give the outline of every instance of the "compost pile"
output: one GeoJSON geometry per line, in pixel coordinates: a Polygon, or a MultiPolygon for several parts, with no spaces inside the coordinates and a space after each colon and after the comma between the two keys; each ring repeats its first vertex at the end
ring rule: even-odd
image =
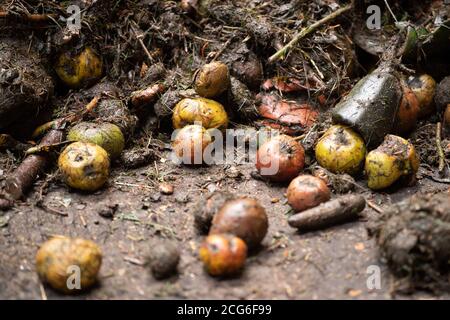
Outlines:
{"type": "MultiPolygon", "coordinates": [[[[5,261],[16,253],[34,261],[32,269],[39,275],[40,296],[45,298],[47,285],[63,294],[79,293],[98,284],[104,259],[112,271],[121,259],[135,267],[148,268],[156,281],[174,284],[187,267],[192,277],[199,276],[190,266],[201,265],[210,276],[236,281],[245,271],[247,263],[270,255],[307,233],[320,237],[322,231],[363,217],[383,259],[396,276],[412,289],[426,289],[438,294],[449,290],[450,196],[450,60],[449,6],[440,0],[418,1],[253,0],[239,1],[226,0],[136,1],[89,0],[65,2],[19,0],[0,2],[0,215],[0,229],[15,225],[13,212],[31,214],[37,210],[58,217],[53,232],[26,235],[39,248],[13,249],[14,243],[25,243],[5,230],[5,261]],[[67,218],[72,199],[78,201],[78,210],[95,213],[95,233],[81,212],[82,233],[71,227],[67,218]],[[156,230],[150,240],[125,234],[126,222],[156,230]],[[380,26],[369,29],[368,6],[380,8],[380,26]],[[134,242],[125,254],[122,239],[147,243],[145,253],[134,253],[134,242]],[[232,148],[219,153],[229,129],[242,129],[233,133],[232,148]],[[114,234],[121,250],[100,241],[101,234],[114,234]],[[81,282],[69,284],[73,265],[81,270],[81,282]],[[169,214],[171,227],[165,226],[160,213],[175,204],[169,214]],[[64,194],[61,208],[54,208],[55,193],[64,194]],[[232,164],[210,161],[222,153],[223,159],[235,159],[232,164]],[[171,214],[178,211],[188,213],[185,220],[171,214]],[[416,194],[420,197],[407,199],[392,207],[392,203],[416,194]],[[123,213],[134,208],[138,214],[123,213]],[[186,220],[192,232],[185,232],[186,220]],[[255,192],[246,186],[253,182],[255,192]],[[279,197],[269,195],[275,189],[279,197]],[[288,216],[274,212],[288,211],[288,216]]],[[[164,289],[164,296],[182,295],[183,289],[164,289]]],[[[0,265],[0,277],[15,274],[13,263],[3,272],[0,265]]],[[[10,292],[21,292],[14,288],[0,282],[10,292]]],[[[286,248],[282,261],[291,259],[286,248]]],[[[357,296],[359,291],[349,290],[349,296],[357,296]]]]}

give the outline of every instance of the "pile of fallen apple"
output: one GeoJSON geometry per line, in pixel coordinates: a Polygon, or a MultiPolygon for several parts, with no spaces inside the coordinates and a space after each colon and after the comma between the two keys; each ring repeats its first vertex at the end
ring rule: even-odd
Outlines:
{"type": "MultiPolygon", "coordinates": [[[[354,218],[364,209],[365,201],[362,196],[345,195],[332,200],[328,179],[324,172],[357,176],[364,170],[369,188],[377,191],[398,184],[413,184],[419,164],[415,149],[409,141],[397,135],[387,134],[380,145],[368,153],[368,133],[336,121],[319,140],[315,146],[316,159],[321,168],[312,171],[314,175],[302,174],[305,164],[305,151],[299,138],[281,134],[263,143],[257,153],[256,169],[264,180],[280,183],[289,183],[287,190],[287,201],[295,212],[289,219],[289,224],[301,230],[313,230],[354,218]],[[264,170],[274,165],[279,168],[275,172],[264,170]]],[[[207,228],[208,234],[200,248],[199,255],[209,273],[215,276],[225,276],[235,274],[244,266],[248,251],[258,246],[266,235],[268,228],[268,220],[265,210],[254,198],[231,198],[221,204],[211,218],[211,226],[207,228]]],[[[225,130],[228,125],[228,116],[223,105],[212,99],[226,92],[231,84],[228,67],[219,61],[204,65],[195,75],[194,88],[200,97],[182,99],[176,106],[172,114],[173,128],[179,130],[173,142],[173,152],[187,164],[201,164],[204,151],[214,140],[208,130],[213,129],[225,130]]],[[[108,179],[111,162],[120,155],[125,145],[124,132],[119,126],[113,123],[80,122],[70,128],[66,138],[72,142],[59,155],[58,166],[67,185],[73,188],[86,191],[95,191],[102,187],[108,179]]],[[[36,257],[37,269],[43,281],[66,293],[67,266],[78,265],[82,272],[81,286],[85,289],[94,283],[101,264],[101,252],[95,244],[87,240],[56,237],[43,244],[36,257]]],[[[419,116],[429,115],[436,85],[431,77],[423,75],[401,82],[402,93],[395,110],[398,123],[396,133],[402,134],[412,129],[419,116]]],[[[86,81],[98,78],[101,73],[101,63],[95,53],[87,49],[75,58],[62,56],[56,69],[59,76],[68,86],[76,88],[86,81]],[[67,74],[67,63],[74,64],[75,74],[67,74]]],[[[364,93],[364,79],[357,89],[356,96],[364,93]]],[[[179,258],[173,258],[169,270],[175,270],[179,258]]],[[[343,99],[347,105],[354,102],[343,99]]]]}

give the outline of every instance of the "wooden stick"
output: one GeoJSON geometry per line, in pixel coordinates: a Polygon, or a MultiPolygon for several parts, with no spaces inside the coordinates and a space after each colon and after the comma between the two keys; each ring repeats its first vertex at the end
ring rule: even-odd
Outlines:
{"type": "Polygon", "coordinates": [[[295,45],[303,38],[317,29],[324,24],[334,19],[339,16],[348,11],[352,8],[351,4],[346,6],[333,12],[327,16],[307,27],[306,27],[297,33],[292,40],[268,59],[268,62],[271,63],[279,59],[284,56],[287,52],[289,50],[295,45]]]}
{"type": "MultiPolygon", "coordinates": [[[[17,200],[23,197],[25,193],[31,186],[36,179],[38,175],[44,171],[49,162],[50,156],[48,153],[42,153],[40,154],[33,154],[26,157],[19,166],[5,181],[5,191],[12,199],[17,200]]],[[[47,133],[41,141],[40,146],[50,145],[61,142],[63,137],[63,130],[53,129],[47,133]]]]}
{"type": "Polygon", "coordinates": [[[0,11],[0,18],[7,18],[12,17],[10,18],[16,17],[33,22],[43,22],[55,19],[58,16],[55,14],[19,14],[17,15],[10,12],[0,11]]]}
{"type": "Polygon", "coordinates": [[[324,228],[350,220],[358,218],[360,213],[365,207],[366,202],[363,196],[359,195],[349,194],[324,203],[316,207],[312,208],[291,216],[288,220],[289,225],[296,228],[300,231],[310,231],[324,228]]]}

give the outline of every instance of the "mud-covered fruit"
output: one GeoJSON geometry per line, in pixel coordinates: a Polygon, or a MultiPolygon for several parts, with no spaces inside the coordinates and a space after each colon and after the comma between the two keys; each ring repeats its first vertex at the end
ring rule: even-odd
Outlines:
{"type": "Polygon", "coordinates": [[[174,129],[180,129],[187,125],[201,123],[201,125],[207,129],[213,128],[224,129],[228,126],[228,116],[223,106],[216,101],[204,98],[186,98],[178,102],[174,109],[172,119],[174,129]]]}
{"type": "Polygon", "coordinates": [[[70,51],[64,52],[58,57],[55,67],[56,72],[60,79],[68,86],[72,88],[78,88],[90,85],[102,77],[103,66],[101,58],[96,54],[92,48],[86,47],[80,52],[74,52],[70,51]]]}
{"type": "Polygon", "coordinates": [[[317,206],[321,203],[325,202],[329,200],[331,194],[329,189],[325,182],[321,179],[310,175],[300,175],[291,182],[287,190],[287,196],[288,202],[293,209],[297,212],[303,211],[307,209],[312,208],[317,206]]]}
{"type": "Polygon", "coordinates": [[[60,236],[56,236],[42,244],[36,255],[36,267],[38,275],[43,282],[48,284],[55,289],[67,294],[80,292],[89,288],[96,283],[98,273],[100,269],[102,261],[102,253],[98,246],[92,241],[79,238],[71,238],[60,236]],[[80,287],[73,286],[75,283],[69,279],[78,271],[80,287]]]}
{"type": "Polygon", "coordinates": [[[386,188],[392,185],[402,177],[410,178],[414,178],[419,166],[419,161],[414,147],[409,141],[394,135],[387,135],[381,145],[376,149],[368,153],[365,163],[365,169],[368,180],[368,186],[370,189],[377,190],[386,188]]]}
{"type": "Polygon", "coordinates": [[[177,160],[184,164],[189,165],[199,165],[204,163],[205,157],[205,149],[210,145],[212,141],[212,137],[205,128],[199,125],[189,125],[179,130],[172,144],[172,147],[177,160]]]}
{"type": "Polygon", "coordinates": [[[158,243],[153,244],[150,254],[149,258],[149,262],[152,274],[157,279],[162,279],[167,278],[176,273],[180,258],[180,253],[178,248],[176,244],[170,241],[166,240],[158,243]]]}
{"type": "Polygon", "coordinates": [[[247,255],[247,247],[244,241],[238,237],[228,234],[215,234],[206,237],[199,250],[199,256],[204,265],[207,272],[213,276],[229,276],[238,273],[243,267],[245,263],[247,255]]]}
{"type": "Polygon", "coordinates": [[[58,161],[59,168],[65,182],[72,188],[85,191],[95,191],[102,187],[108,179],[110,168],[110,163],[108,154],[103,148],[93,143],[83,142],[75,142],[66,147],[60,155],[58,161]]]}
{"type": "Polygon", "coordinates": [[[255,199],[249,198],[240,198],[227,201],[213,218],[210,234],[217,234],[230,233],[244,240],[247,245],[250,249],[254,248],[259,245],[266,235],[268,228],[268,219],[264,208],[255,199]]]}
{"type": "Polygon", "coordinates": [[[315,148],[315,152],[316,158],[319,164],[326,169],[334,173],[346,173],[351,175],[356,174],[359,172],[363,165],[366,153],[366,149],[363,138],[349,127],[338,125],[334,125],[327,130],[318,142],[315,148]]]}
{"type": "Polygon", "coordinates": [[[289,181],[296,177],[303,168],[305,163],[305,154],[302,145],[293,138],[286,135],[279,135],[266,142],[258,149],[256,163],[256,168],[260,175],[272,181],[279,182],[289,181]]]}
{"type": "Polygon", "coordinates": [[[431,114],[434,110],[433,102],[436,90],[436,82],[429,74],[423,74],[419,76],[413,76],[409,77],[408,82],[409,86],[416,96],[418,100],[419,104],[419,111],[418,115],[420,119],[431,114]]]}
{"type": "Polygon", "coordinates": [[[397,112],[396,119],[396,124],[394,128],[396,133],[403,134],[410,132],[416,125],[420,110],[419,101],[415,93],[403,82],[402,87],[403,93],[399,108],[397,112]]]}
{"type": "Polygon", "coordinates": [[[212,62],[205,65],[200,69],[196,72],[194,82],[195,91],[201,96],[206,98],[210,98],[218,96],[223,93],[229,88],[230,84],[230,77],[229,70],[226,64],[219,62],[212,62]]]}
{"type": "Polygon", "coordinates": [[[67,140],[74,141],[90,142],[98,145],[107,151],[111,159],[114,159],[118,157],[124,148],[125,140],[121,129],[116,125],[109,123],[103,123],[81,122],[70,129],[67,136],[67,140]]]}

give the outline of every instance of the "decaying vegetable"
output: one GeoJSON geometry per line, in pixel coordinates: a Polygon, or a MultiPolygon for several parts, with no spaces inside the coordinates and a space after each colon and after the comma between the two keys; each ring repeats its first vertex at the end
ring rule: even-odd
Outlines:
{"type": "Polygon", "coordinates": [[[180,129],[187,125],[199,122],[207,129],[213,128],[224,129],[228,126],[228,116],[223,106],[216,101],[204,98],[184,98],[175,107],[172,119],[174,129],[180,129]]]}
{"type": "Polygon", "coordinates": [[[305,154],[302,145],[293,138],[286,135],[279,135],[266,142],[258,149],[256,163],[256,168],[260,174],[262,176],[272,181],[279,182],[289,181],[296,177],[303,168],[305,163],[305,154]]]}
{"type": "Polygon", "coordinates": [[[305,210],[311,208],[315,207],[321,203],[329,200],[331,195],[329,188],[323,180],[310,175],[300,175],[291,182],[287,190],[287,198],[290,205],[296,212],[300,212],[305,210]]]}
{"type": "Polygon", "coordinates": [[[402,83],[402,87],[403,93],[402,97],[396,117],[396,123],[394,131],[400,134],[404,134],[410,132],[416,125],[420,110],[419,101],[415,93],[404,83],[402,83]]]}
{"type": "Polygon", "coordinates": [[[312,126],[315,123],[319,113],[311,107],[308,103],[293,101],[282,99],[277,94],[264,94],[260,96],[261,104],[258,108],[259,114],[266,119],[262,121],[262,125],[281,130],[281,132],[291,135],[302,133],[312,126]]]}
{"type": "Polygon", "coordinates": [[[199,125],[188,125],[179,130],[172,144],[173,150],[176,156],[183,164],[190,165],[198,165],[204,163],[204,152],[206,148],[212,141],[212,137],[205,128],[199,125]]]}
{"type": "Polygon", "coordinates": [[[120,156],[125,144],[125,139],[119,127],[113,124],[102,122],[104,123],[81,122],[70,129],[66,138],[71,141],[80,141],[93,143],[98,145],[107,151],[111,159],[115,159],[120,156]]]}
{"type": "Polygon", "coordinates": [[[418,100],[419,104],[419,112],[418,116],[421,118],[428,116],[433,112],[434,108],[433,102],[435,94],[436,88],[436,82],[429,74],[423,74],[419,76],[413,76],[409,77],[408,82],[409,86],[416,96],[418,100]]]}
{"type": "Polygon", "coordinates": [[[386,188],[393,184],[402,177],[409,179],[414,179],[419,166],[419,160],[414,147],[409,141],[394,135],[387,135],[381,145],[376,149],[368,153],[365,163],[365,169],[368,180],[368,187],[375,190],[386,188]]]}
{"type": "Polygon", "coordinates": [[[55,236],[43,244],[38,251],[36,255],[36,269],[42,281],[48,284],[55,289],[67,294],[72,293],[76,293],[88,289],[97,282],[97,275],[100,269],[102,261],[102,254],[100,249],[94,242],[79,238],[71,238],[60,236],[55,236]],[[79,277],[79,286],[78,288],[77,277],[79,277]]]}
{"type": "Polygon", "coordinates": [[[347,173],[353,175],[359,172],[363,165],[366,152],[364,141],[357,133],[348,127],[340,125],[334,125],[328,129],[318,142],[315,149],[316,158],[319,164],[323,167],[334,173],[347,173]]]}
{"type": "Polygon", "coordinates": [[[207,98],[211,98],[216,97],[225,92],[229,88],[230,82],[230,76],[229,71],[227,65],[221,62],[212,62],[205,65],[195,74],[194,85],[196,92],[201,96],[207,98]]]}
{"type": "Polygon", "coordinates": [[[244,240],[248,247],[252,249],[259,245],[266,235],[268,228],[268,219],[264,208],[259,203],[257,200],[250,198],[238,198],[226,202],[214,217],[210,231],[210,235],[215,234],[219,234],[230,233],[244,240]]]}
{"type": "Polygon", "coordinates": [[[359,213],[364,210],[366,202],[363,196],[350,194],[341,196],[337,199],[331,200],[311,209],[306,210],[297,214],[291,216],[288,220],[289,225],[298,229],[299,231],[304,232],[322,229],[328,227],[351,220],[359,218],[359,213]]]}
{"type": "Polygon", "coordinates": [[[207,272],[213,276],[229,276],[238,273],[244,266],[247,255],[247,246],[243,240],[235,236],[228,234],[217,234],[213,235],[209,235],[202,244],[199,250],[199,256],[203,263],[207,272]]]}
{"type": "Polygon", "coordinates": [[[392,131],[395,122],[395,118],[402,95],[402,91],[399,79],[394,75],[390,69],[379,68],[359,81],[345,98],[339,102],[333,110],[332,115],[334,123],[346,125],[358,132],[369,146],[375,146],[381,142],[386,135],[392,131]]]}
{"type": "Polygon", "coordinates": [[[65,148],[58,159],[58,165],[65,181],[70,187],[81,190],[88,191],[95,191],[102,187],[108,179],[110,167],[110,163],[108,153],[101,147],[95,144],[86,142],[74,142],[65,148]]]}
{"type": "Polygon", "coordinates": [[[153,245],[150,253],[149,260],[150,267],[153,275],[156,279],[163,279],[169,277],[177,272],[177,267],[180,259],[180,255],[179,250],[175,243],[165,240],[167,241],[162,241],[153,245]]]}
{"type": "Polygon", "coordinates": [[[72,88],[78,88],[91,85],[102,76],[103,66],[101,58],[96,54],[92,48],[86,47],[80,52],[65,52],[60,55],[56,63],[55,68],[57,74],[62,81],[68,86],[72,88]]]}

